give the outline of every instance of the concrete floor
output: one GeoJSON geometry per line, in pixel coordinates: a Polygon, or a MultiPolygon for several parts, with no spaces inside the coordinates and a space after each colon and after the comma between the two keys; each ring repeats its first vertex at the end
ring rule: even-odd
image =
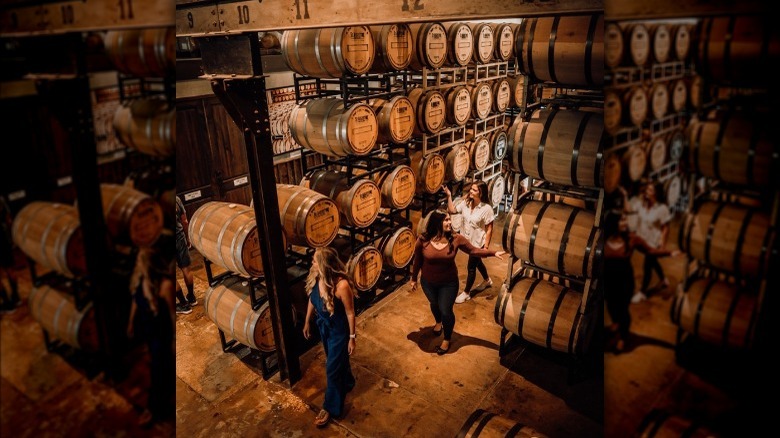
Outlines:
{"type": "MultiPolygon", "coordinates": [[[[434,351],[440,340],[430,333],[434,321],[422,291],[412,292],[404,285],[359,315],[357,321],[358,343],[351,362],[358,384],[347,398],[344,418],[331,423],[324,431],[317,431],[312,422],[323,401],[325,385],[324,352],[318,343],[300,358],[303,378],[291,388],[278,380],[278,374],[267,381],[262,378],[257,354],[245,348],[223,354],[217,328],[203,312],[203,300],[207,287],[202,258],[193,251],[196,294],[200,302],[192,314],[177,316],[177,434],[184,436],[306,436],[410,437],[455,436],[473,410],[482,408],[526,424],[552,437],[602,437],[603,378],[600,369],[593,375],[570,379],[569,361],[538,349],[518,346],[501,359],[498,354],[500,328],[492,318],[499,284],[506,274],[506,263],[493,258],[487,265],[496,286],[479,293],[472,300],[455,307],[457,320],[450,353],[440,357],[434,351]]],[[[465,282],[466,255],[458,255],[461,285],[465,282]]],[[[500,249],[500,237],[494,237],[492,246],[500,249]]]]}
{"type": "Polygon", "coordinates": [[[0,431],[1,437],[77,436],[101,437],[150,436],[170,437],[175,434],[173,421],[155,424],[151,429],[142,429],[137,425],[139,413],[146,404],[146,389],[149,385],[148,356],[144,347],[134,349],[124,360],[131,368],[122,380],[111,383],[89,357],[67,348],[47,351],[40,326],[31,316],[26,303],[31,287],[29,272],[23,266],[22,258],[18,257],[19,290],[23,303],[14,313],[0,316],[0,431]]]}

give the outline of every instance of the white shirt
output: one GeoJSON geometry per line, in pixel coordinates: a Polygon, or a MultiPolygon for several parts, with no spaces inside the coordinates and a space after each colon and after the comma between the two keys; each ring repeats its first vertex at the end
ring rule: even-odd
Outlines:
{"type": "Polygon", "coordinates": [[[469,240],[472,245],[481,248],[485,245],[486,232],[485,227],[493,222],[495,218],[493,208],[489,205],[485,203],[481,203],[473,209],[469,208],[468,203],[464,202],[455,206],[458,213],[462,214],[463,222],[461,229],[461,233],[469,240]]]}
{"type": "Polygon", "coordinates": [[[660,248],[662,243],[662,227],[672,219],[671,213],[668,207],[664,204],[656,202],[652,207],[647,207],[640,197],[633,197],[629,203],[631,210],[636,213],[629,216],[629,228],[646,241],[648,245],[654,248],[660,248]]]}

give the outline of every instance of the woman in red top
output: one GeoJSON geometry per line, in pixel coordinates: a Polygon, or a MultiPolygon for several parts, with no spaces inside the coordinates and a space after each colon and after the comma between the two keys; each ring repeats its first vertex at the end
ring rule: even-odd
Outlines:
{"type": "Polygon", "coordinates": [[[472,256],[481,257],[497,256],[500,260],[505,252],[476,248],[463,236],[457,233],[453,233],[449,214],[437,210],[430,214],[425,231],[417,240],[410,284],[413,291],[416,290],[418,273],[422,270],[421,286],[430,303],[431,309],[436,322],[433,331],[437,336],[444,330],[444,339],[442,343],[436,350],[437,354],[444,355],[449,349],[451,336],[453,332],[455,321],[453,310],[454,303],[459,287],[458,273],[455,261],[455,257],[459,249],[472,256]]]}

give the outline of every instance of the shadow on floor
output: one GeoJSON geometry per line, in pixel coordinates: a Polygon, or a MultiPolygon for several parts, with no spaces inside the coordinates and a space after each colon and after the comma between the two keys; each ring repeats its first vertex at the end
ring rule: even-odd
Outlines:
{"type": "Polygon", "coordinates": [[[605,353],[609,352],[617,354],[626,354],[632,352],[638,348],[644,346],[655,346],[670,349],[674,349],[675,345],[666,341],[646,336],[633,333],[629,333],[629,338],[625,343],[624,349],[620,352],[616,350],[616,337],[611,337],[605,344],[605,353]]]}
{"type": "MultiPolygon", "coordinates": [[[[431,353],[436,353],[436,347],[440,345],[443,338],[442,335],[436,336],[433,332],[433,326],[419,328],[417,331],[408,334],[407,339],[416,343],[422,352],[431,353]]],[[[482,339],[470,336],[463,335],[453,332],[450,344],[450,348],[448,354],[456,353],[460,348],[471,346],[479,346],[498,351],[499,346],[495,343],[482,339]]]]}

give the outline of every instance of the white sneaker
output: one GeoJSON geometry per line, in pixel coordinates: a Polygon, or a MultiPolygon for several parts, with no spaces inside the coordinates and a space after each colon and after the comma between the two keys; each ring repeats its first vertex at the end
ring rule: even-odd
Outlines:
{"type": "Polygon", "coordinates": [[[646,300],[647,298],[645,294],[641,292],[635,292],[633,296],[632,295],[631,303],[635,304],[646,300]]]}
{"type": "Polygon", "coordinates": [[[461,292],[456,298],[455,303],[458,304],[465,303],[463,302],[467,301],[471,299],[471,295],[465,292],[461,292]]]}

